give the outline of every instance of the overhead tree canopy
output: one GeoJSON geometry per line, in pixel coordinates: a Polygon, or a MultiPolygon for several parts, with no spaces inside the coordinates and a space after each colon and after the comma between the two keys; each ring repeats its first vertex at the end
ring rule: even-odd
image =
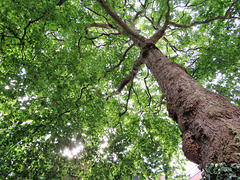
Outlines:
{"type": "MultiPolygon", "coordinates": [[[[240,97],[240,58],[239,54],[240,44],[239,34],[240,0],[127,0],[80,0],[62,0],[42,1],[22,0],[13,1],[2,0],[0,4],[0,32],[1,36],[0,57],[0,84],[1,88],[0,121],[0,136],[1,140],[0,163],[1,178],[54,179],[65,177],[95,179],[126,179],[133,174],[139,173],[140,177],[154,178],[164,173],[167,178],[180,179],[183,160],[180,153],[182,139],[179,126],[186,139],[186,132],[179,119],[184,117],[173,110],[174,103],[168,87],[173,82],[163,80],[154,73],[160,71],[156,64],[149,62],[150,56],[154,59],[156,48],[160,49],[165,56],[159,59],[174,62],[170,66],[185,72],[203,86],[226,97],[234,104],[235,112],[233,119],[239,114],[240,97]],[[168,114],[166,104],[168,103],[168,114]]],[[[235,126],[225,124],[235,137],[234,142],[239,142],[240,126],[238,118],[235,126]]],[[[185,155],[191,160],[204,166],[208,160],[200,160],[194,156],[185,148],[185,155]]],[[[205,113],[209,116],[215,116],[215,109],[205,113]]],[[[220,109],[230,107],[228,102],[222,106],[218,104],[220,109]]],[[[167,62],[161,72],[168,71],[167,62]]],[[[212,100],[204,96],[202,100],[212,100]]],[[[175,76],[184,77],[179,73],[175,76]]]]}

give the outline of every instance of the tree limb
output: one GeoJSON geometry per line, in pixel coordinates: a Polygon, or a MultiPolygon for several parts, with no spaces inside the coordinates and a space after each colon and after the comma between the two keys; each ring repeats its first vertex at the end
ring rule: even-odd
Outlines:
{"type": "Polygon", "coordinates": [[[128,105],[131,93],[131,92],[133,85],[133,78],[131,81],[131,85],[128,92],[127,102],[126,103],[124,112],[120,113],[119,114],[119,120],[121,117],[122,116],[126,113],[128,109],[128,105]]]}
{"type": "Polygon", "coordinates": [[[114,29],[114,27],[113,26],[109,24],[97,23],[92,23],[87,26],[91,28],[92,27],[97,27],[109,29],[114,29]]]}
{"type": "Polygon", "coordinates": [[[147,69],[147,75],[148,76],[144,77],[144,82],[146,89],[146,91],[145,91],[149,98],[149,102],[148,105],[149,107],[152,100],[152,97],[149,90],[146,80],[149,76],[149,69],[147,69]]]}
{"type": "MultiPolygon", "coordinates": [[[[195,21],[193,22],[189,25],[185,25],[179,24],[172,22],[168,23],[171,25],[175,27],[182,28],[189,28],[196,25],[202,24],[206,24],[213,21],[223,19],[221,20],[229,19],[225,16],[219,16],[208,20],[202,21],[195,21]]],[[[230,19],[240,19],[239,17],[230,17],[230,19]]]]}
{"type": "Polygon", "coordinates": [[[103,33],[99,35],[98,36],[89,38],[85,36],[84,37],[89,40],[93,40],[98,39],[98,38],[103,36],[107,36],[120,35],[120,33],[108,33],[110,34],[106,33],[103,33]]]}
{"type": "Polygon", "coordinates": [[[111,24],[110,23],[106,24],[102,23],[90,23],[92,24],[88,24],[85,28],[86,34],[88,34],[89,29],[93,27],[102,28],[108,29],[111,30],[116,30],[120,33],[121,33],[118,29],[111,24]]]}
{"type": "Polygon", "coordinates": [[[213,21],[218,20],[233,19],[240,19],[240,17],[235,17],[231,16],[231,9],[233,6],[237,1],[234,1],[230,7],[228,9],[225,14],[225,16],[218,16],[214,18],[203,21],[195,21],[188,25],[184,25],[175,23],[173,22],[169,22],[169,25],[171,25],[175,27],[182,28],[189,28],[196,25],[202,24],[206,24],[213,21]]]}
{"type": "Polygon", "coordinates": [[[117,123],[113,128],[114,128],[119,125],[118,124],[120,124],[120,127],[122,131],[121,118],[125,113],[126,113],[128,109],[128,105],[131,94],[131,90],[133,89],[133,79],[131,82],[131,85],[128,91],[128,95],[125,107],[125,110],[123,112],[119,112],[119,118],[117,123]]]}
{"type": "Polygon", "coordinates": [[[126,55],[130,49],[135,45],[133,43],[132,45],[128,47],[126,51],[124,53],[122,58],[118,64],[109,69],[105,72],[104,76],[98,79],[98,83],[102,78],[106,77],[107,74],[112,71],[116,68],[120,66],[123,61],[125,60],[126,56],[126,55]]]}
{"type": "Polygon", "coordinates": [[[13,34],[13,36],[21,41],[21,40],[20,36],[19,38],[16,32],[13,31],[15,30],[13,30],[9,27],[7,27],[1,24],[2,27],[7,29],[9,32],[13,34]]]}
{"type": "Polygon", "coordinates": [[[68,0],[61,0],[56,4],[59,6],[60,6],[65,2],[68,0]]]}
{"type": "Polygon", "coordinates": [[[132,20],[133,20],[134,23],[137,19],[138,19],[140,15],[146,11],[145,8],[144,10],[138,11],[137,10],[136,14],[132,20]]]}
{"type": "Polygon", "coordinates": [[[116,94],[119,94],[126,85],[131,81],[132,81],[137,74],[139,70],[140,67],[143,63],[142,59],[139,57],[133,64],[132,72],[122,81],[118,88],[116,92],[116,94]]]}
{"type": "Polygon", "coordinates": [[[128,26],[125,22],[123,22],[119,16],[108,6],[104,0],[97,0],[97,1],[102,7],[114,20],[114,21],[118,23],[128,35],[132,37],[132,40],[137,44],[135,45],[141,46],[141,43],[145,42],[146,38],[142,36],[135,32],[130,28],[128,26]]]}
{"type": "Polygon", "coordinates": [[[163,40],[171,47],[173,51],[177,54],[177,51],[181,52],[186,53],[193,50],[198,50],[202,48],[202,47],[193,48],[193,49],[190,48],[186,50],[182,50],[177,48],[176,46],[172,45],[170,41],[165,37],[163,37],[163,40]]]}
{"type": "Polygon", "coordinates": [[[167,10],[166,17],[165,17],[166,19],[164,24],[162,28],[157,31],[151,38],[150,36],[150,41],[154,44],[156,44],[158,40],[162,38],[164,35],[167,28],[169,24],[170,14],[170,8],[169,1],[171,0],[167,0],[167,5],[168,9],[167,10]]]}
{"type": "Polygon", "coordinates": [[[134,88],[133,86],[132,88],[134,93],[135,93],[137,100],[138,103],[140,107],[141,110],[143,108],[141,107],[142,105],[140,102],[139,97],[135,89],[134,88]]]}
{"type": "Polygon", "coordinates": [[[102,17],[107,21],[109,20],[104,16],[100,14],[88,7],[83,4],[83,7],[87,9],[92,12],[98,16],[102,17]]]}

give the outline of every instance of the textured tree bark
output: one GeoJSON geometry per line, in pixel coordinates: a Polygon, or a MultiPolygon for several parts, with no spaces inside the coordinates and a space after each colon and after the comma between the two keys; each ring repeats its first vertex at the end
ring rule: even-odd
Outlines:
{"type": "Polygon", "coordinates": [[[148,44],[141,49],[141,55],[144,61],[150,69],[153,75],[158,83],[161,90],[166,97],[167,101],[167,107],[170,117],[177,122],[182,133],[183,147],[183,151],[185,155],[189,160],[201,165],[204,169],[208,163],[212,160],[215,162],[223,162],[232,163],[240,161],[240,107],[233,105],[227,98],[215,93],[211,92],[204,88],[196,81],[188,75],[184,67],[172,62],[166,57],[162,53],[154,44],[148,44]]]}

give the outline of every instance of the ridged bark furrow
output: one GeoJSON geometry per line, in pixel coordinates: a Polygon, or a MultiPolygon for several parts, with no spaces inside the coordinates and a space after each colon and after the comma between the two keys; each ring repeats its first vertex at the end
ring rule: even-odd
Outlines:
{"type": "Polygon", "coordinates": [[[211,92],[200,85],[200,84],[187,74],[186,69],[177,64],[172,62],[166,57],[162,53],[159,49],[152,44],[147,44],[142,50],[142,56],[145,62],[150,69],[153,75],[157,81],[161,90],[166,97],[167,101],[167,107],[170,117],[179,124],[179,127],[182,133],[183,145],[183,150],[186,157],[190,160],[198,164],[205,168],[208,163],[212,160],[215,162],[223,162],[231,163],[240,161],[240,107],[234,105],[226,98],[218,94],[211,92]]]}

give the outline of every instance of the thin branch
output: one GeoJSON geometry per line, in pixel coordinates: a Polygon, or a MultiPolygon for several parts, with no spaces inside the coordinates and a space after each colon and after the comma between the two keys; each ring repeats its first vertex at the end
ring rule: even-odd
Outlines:
{"type": "Polygon", "coordinates": [[[120,66],[125,59],[128,52],[134,45],[133,43],[132,45],[128,47],[126,51],[124,53],[122,58],[118,64],[109,69],[105,72],[104,76],[98,79],[98,83],[102,78],[105,78],[108,73],[111,72],[116,68],[120,66]]]}
{"type": "Polygon", "coordinates": [[[196,60],[195,58],[191,64],[186,67],[189,68],[199,60],[199,58],[196,58],[196,60]]]}
{"type": "Polygon", "coordinates": [[[42,16],[41,16],[38,18],[34,20],[29,21],[25,28],[24,27],[24,32],[22,37],[20,41],[21,41],[21,44],[23,44],[24,39],[26,35],[27,28],[32,24],[36,22],[41,19],[46,15],[47,11],[45,11],[42,16]]]}
{"type": "Polygon", "coordinates": [[[5,28],[9,31],[9,32],[13,34],[15,38],[19,39],[21,42],[21,38],[19,37],[18,37],[17,33],[16,33],[10,28],[3,25],[1,26],[5,28]]]}
{"type": "Polygon", "coordinates": [[[85,28],[86,34],[88,34],[89,29],[93,27],[102,28],[103,28],[111,30],[116,30],[120,33],[123,33],[121,32],[116,28],[118,27],[115,27],[111,24],[110,23],[106,24],[102,23],[90,23],[92,24],[88,24],[85,28]]]}
{"type": "Polygon", "coordinates": [[[88,84],[88,85],[82,88],[81,87],[80,97],[76,100],[78,101],[82,98],[83,90],[87,89],[91,84],[88,84]]]}
{"type": "Polygon", "coordinates": [[[188,25],[184,25],[175,23],[173,22],[169,22],[169,25],[171,25],[175,27],[182,28],[189,28],[196,25],[202,24],[206,24],[216,20],[234,19],[240,19],[240,17],[235,17],[231,16],[231,9],[233,6],[237,1],[234,1],[230,7],[228,9],[225,14],[225,16],[218,16],[214,18],[202,21],[195,21],[188,25]]]}
{"type": "Polygon", "coordinates": [[[134,87],[132,87],[134,93],[135,93],[137,100],[138,103],[140,107],[141,110],[143,108],[140,106],[142,106],[140,102],[139,97],[134,87]]]}
{"type": "Polygon", "coordinates": [[[100,14],[88,7],[84,5],[82,6],[92,12],[98,16],[102,17],[107,21],[109,20],[104,16],[100,14]]]}
{"type": "Polygon", "coordinates": [[[56,4],[59,6],[60,6],[65,2],[68,0],[61,0],[56,4]]]}
{"type": "Polygon", "coordinates": [[[119,16],[108,6],[104,0],[97,0],[102,7],[114,20],[116,22],[120,25],[127,34],[133,38],[132,40],[139,46],[140,46],[140,43],[145,42],[146,38],[142,36],[135,32],[130,28],[128,26],[125,22],[123,22],[119,16]]]}
{"type": "Polygon", "coordinates": [[[163,14],[162,16],[162,13],[158,19],[157,23],[157,27],[161,26],[160,25],[160,22],[162,18],[163,14]]]}
{"type": "Polygon", "coordinates": [[[133,79],[131,82],[131,85],[128,92],[128,95],[125,107],[125,110],[124,111],[119,113],[119,118],[117,124],[112,128],[115,128],[119,123],[122,130],[121,120],[121,117],[126,113],[128,109],[128,105],[131,93],[131,91],[133,88],[133,79]]]}
{"type": "Polygon", "coordinates": [[[131,85],[128,92],[128,95],[125,107],[125,110],[121,113],[119,113],[119,118],[120,118],[126,113],[128,109],[128,105],[131,94],[131,92],[133,85],[133,79],[131,82],[131,85]]]}
{"type": "Polygon", "coordinates": [[[139,18],[141,14],[145,12],[147,10],[143,9],[145,10],[137,11],[137,12],[133,19],[132,19],[134,23],[138,18],[139,18]]]}
{"type": "Polygon", "coordinates": [[[185,53],[189,52],[187,51],[198,50],[202,48],[202,47],[193,48],[193,49],[190,48],[185,51],[183,50],[177,49],[176,46],[172,45],[170,41],[165,37],[163,37],[163,39],[166,43],[167,41],[167,44],[171,47],[173,51],[177,54],[176,50],[177,51],[185,53]]]}
{"type": "Polygon", "coordinates": [[[142,59],[139,57],[135,62],[134,60],[132,71],[121,83],[118,88],[116,92],[116,94],[119,94],[122,90],[128,83],[134,79],[138,72],[140,67],[143,63],[142,59]]]}
{"type": "Polygon", "coordinates": [[[103,33],[101,34],[96,37],[89,38],[85,36],[84,37],[89,40],[93,40],[97,39],[102,36],[109,36],[116,35],[120,35],[120,33],[103,33]]]}
{"type": "Polygon", "coordinates": [[[153,29],[157,30],[158,28],[154,26],[154,20],[151,16],[151,20],[147,15],[146,17],[146,13],[145,12],[144,18],[146,18],[151,24],[153,28],[153,29]]]}

